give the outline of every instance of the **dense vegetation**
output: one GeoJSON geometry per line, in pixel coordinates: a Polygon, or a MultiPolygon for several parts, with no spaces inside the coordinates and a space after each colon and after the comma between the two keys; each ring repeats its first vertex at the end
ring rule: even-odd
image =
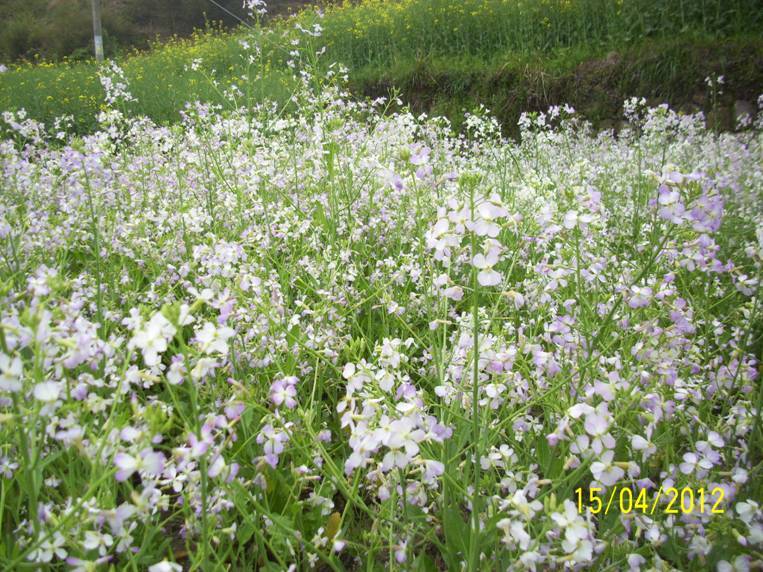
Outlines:
{"type": "MultiPolygon", "coordinates": [[[[483,102],[508,126],[515,125],[521,111],[543,109],[549,105],[572,102],[587,116],[600,121],[619,116],[622,99],[635,94],[691,110],[713,108],[703,79],[723,75],[729,80],[717,104],[727,114],[736,99],[754,101],[760,85],[763,66],[763,17],[754,0],[706,0],[701,3],[678,0],[611,2],[607,0],[551,0],[540,2],[489,0],[425,0],[390,2],[368,1],[326,9],[322,16],[308,10],[297,19],[306,30],[317,24],[322,30],[319,37],[302,37],[316,51],[326,46],[321,62],[343,62],[351,68],[353,92],[377,97],[386,95],[397,87],[416,110],[443,113],[457,122],[463,111],[483,102]]],[[[198,99],[230,107],[230,100],[224,94],[233,87],[242,91],[235,104],[249,106],[267,96],[285,103],[294,87],[289,82],[290,42],[295,39],[294,24],[282,22],[263,29],[208,33],[164,44],[147,53],[135,54],[121,62],[138,103],[130,109],[161,122],[176,122],[185,103],[198,99]],[[261,47],[253,62],[241,41],[261,47]],[[201,60],[194,70],[188,70],[193,60],[201,60]]],[[[104,96],[93,63],[67,63],[15,67],[0,76],[0,109],[26,109],[29,115],[50,124],[59,115],[70,114],[80,133],[93,128],[104,96]]],[[[727,116],[720,123],[729,128],[731,122],[727,116]]]]}
{"type": "MultiPolygon", "coordinates": [[[[0,0],[0,63],[16,61],[20,59],[56,61],[62,58],[77,60],[89,58],[93,52],[91,0],[0,0]]],[[[248,18],[240,0],[109,0],[101,0],[105,52],[108,57],[119,57],[134,48],[147,48],[150,42],[159,38],[167,39],[172,36],[188,36],[196,29],[221,26],[234,27],[248,18]]],[[[284,14],[303,6],[308,0],[270,0],[270,14],[284,14]]]]}
{"type": "Polygon", "coordinates": [[[3,569],[100,570],[457,570],[750,570],[763,563],[763,437],[760,357],[763,346],[763,113],[738,134],[710,131],[702,114],[684,115],[634,99],[624,103],[626,124],[619,134],[595,132],[567,106],[520,118],[520,141],[502,138],[497,122],[483,111],[466,116],[463,134],[455,134],[446,121],[390,112],[385,101],[359,102],[347,98],[341,65],[322,76],[306,31],[294,57],[292,113],[272,103],[241,107],[236,91],[222,113],[202,102],[188,106],[181,122],[167,127],[123,113],[134,99],[118,65],[100,70],[107,101],[94,134],[77,137],[62,124],[50,129],[12,113],[4,115],[12,137],[0,143],[0,563],[3,569]]]}
{"type": "Polygon", "coordinates": [[[651,1],[369,0],[237,32],[203,32],[98,67],[87,61],[15,66],[0,75],[0,564],[2,570],[190,572],[200,570],[578,571],[589,570],[745,572],[763,567],[763,369],[763,112],[760,17],[747,0],[651,1]],[[618,117],[616,129],[598,130],[571,106],[549,104],[569,99],[591,118],[618,117]],[[744,96],[733,124],[727,104],[744,96]],[[445,110],[455,121],[419,112],[445,110]],[[680,111],[659,102],[682,101],[680,111]]]}

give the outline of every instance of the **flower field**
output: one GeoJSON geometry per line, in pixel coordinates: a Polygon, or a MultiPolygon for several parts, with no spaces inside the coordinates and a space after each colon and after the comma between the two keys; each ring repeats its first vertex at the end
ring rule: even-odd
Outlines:
{"type": "MultiPolygon", "coordinates": [[[[757,0],[440,0],[327,0],[290,17],[261,21],[259,13],[248,19],[249,26],[227,31],[211,28],[188,37],[168,40],[140,53],[122,46],[117,57],[137,99],[129,109],[160,124],[176,123],[186,102],[199,100],[229,107],[232,91],[239,106],[271,100],[285,104],[290,92],[292,51],[312,43],[315,50],[325,49],[324,61],[341,63],[351,70],[350,92],[373,97],[389,95],[389,87],[399,88],[402,99],[419,111],[446,116],[459,128],[463,110],[481,103],[490,108],[506,127],[514,128],[522,110],[542,111],[553,105],[573,104],[581,115],[593,121],[618,119],[621,101],[636,94],[658,102],[668,101],[677,109],[710,112],[703,78],[725,74],[729,81],[719,107],[732,107],[737,99],[754,102],[763,78],[763,13],[757,0]],[[257,45],[256,54],[241,44],[257,45]]],[[[98,129],[97,117],[105,102],[95,61],[82,60],[7,62],[0,57],[0,111],[24,109],[31,118],[49,125],[59,116],[71,115],[72,129],[82,136],[98,129]]],[[[285,4],[285,0],[274,0],[271,5],[285,4]]]]}
{"type": "Polygon", "coordinates": [[[107,95],[96,133],[82,137],[69,136],[65,122],[48,128],[15,112],[4,115],[8,135],[0,148],[0,561],[9,570],[551,570],[748,570],[763,563],[761,382],[763,229],[763,122],[750,118],[748,129],[722,135],[706,128],[704,118],[628,100],[622,131],[596,133],[568,107],[522,117],[520,142],[506,139],[487,112],[467,115],[464,132],[456,135],[445,120],[385,111],[388,101],[358,102],[344,94],[341,67],[320,79],[303,68],[293,114],[268,103],[236,112],[198,103],[186,106],[181,123],[168,127],[122,112],[131,99],[123,74],[113,65],[100,77],[107,95]]]}

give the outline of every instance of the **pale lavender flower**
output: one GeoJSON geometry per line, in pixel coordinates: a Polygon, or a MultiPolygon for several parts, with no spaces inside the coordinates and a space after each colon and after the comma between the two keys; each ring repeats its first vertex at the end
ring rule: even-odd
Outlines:
{"type": "Polygon", "coordinates": [[[144,473],[151,476],[159,476],[164,469],[165,457],[162,453],[153,451],[152,449],[144,449],[140,454],[135,456],[121,452],[116,454],[114,461],[118,470],[116,476],[117,481],[126,481],[134,472],[144,473]]]}
{"type": "Polygon", "coordinates": [[[281,379],[276,380],[270,387],[270,399],[277,408],[283,405],[290,409],[297,407],[296,394],[297,396],[296,386],[298,379],[292,375],[281,379]]]}
{"type": "Polygon", "coordinates": [[[148,567],[148,572],[182,572],[183,569],[181,565],[176,563],[170,562],[165,559],[157,563],[152,565],[148,567]]]}
{"type": "Polygon", "coordinates": [[[22,360],[17,357],[12,357],[0,352],[0,391],[17,392],[21,390],[22,386],[21,380],[23,371],[22,360]]]}

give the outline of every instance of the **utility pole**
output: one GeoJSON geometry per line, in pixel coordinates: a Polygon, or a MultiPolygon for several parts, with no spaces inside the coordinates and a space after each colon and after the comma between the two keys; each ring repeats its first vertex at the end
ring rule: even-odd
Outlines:
{"type": "Polygon", "coordinates": [[[95,56],[98,63],[102,63],[104,58],[101,19],[101,0],[91,0],[92,5],[93,25],[94,38],[95,56]]]}

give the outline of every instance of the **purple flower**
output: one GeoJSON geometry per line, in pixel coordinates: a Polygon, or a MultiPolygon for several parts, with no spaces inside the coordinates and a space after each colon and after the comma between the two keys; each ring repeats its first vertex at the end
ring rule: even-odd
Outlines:
{"type": "Polygon", "coordinates": [[[270,399],[277,408],[283,405],[290,409],[296,408],[297,404],[296,397],[297,393],[296,388],[297,378],[293,376],[291,376],[277,380],[270,386],[270,399]]]}
{"type": "Polygon", "coordinates": [[[164,468],[166,458],[162,453],[156,452],[149,448],[142,451],[138,456],[134,456],[121,452],[116,454],[114,461],[117,468],[116,479],[121,482],[126,480],[135,472],[142,472],[152,476],[157,476],[161,474],[164,468]]]}
{"type": "Polygon", "coordinates": [[[641,287],[635,286],[631,288],[631,296],[627,304],[633,309],[645,307],[649,305],[654,291],[649,287],[641,287]]]}
{"type": "Polygon", "coordinates": [[[263,445],[264,459],[272,468],[276,468],[279,459],[279,455],[284,451],[284,445],[289,439],[286,433],[275,429],[272,424],[267,423],[262,429],[256,439],[257,443],[263,445]]]}

